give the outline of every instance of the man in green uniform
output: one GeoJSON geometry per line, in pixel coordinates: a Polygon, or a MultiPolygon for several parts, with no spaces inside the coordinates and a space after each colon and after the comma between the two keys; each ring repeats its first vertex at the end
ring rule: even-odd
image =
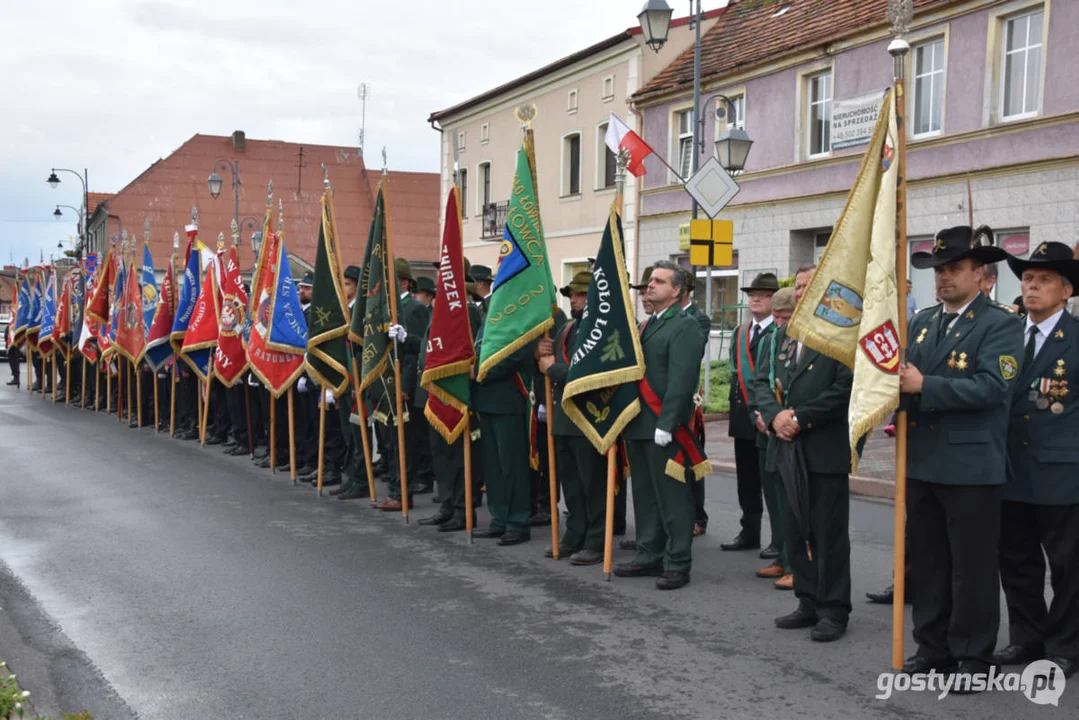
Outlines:
{"type": "MultiPolygon", "coordinates": [[[[774,432],[772,443],[799,442],[804,452],[807,475],[812,546],[808,547],[789,503],[781,523],[786,533],[786,549],[793,576],[793,585],[799,604],[794,612],[775,619],[776,626],[782,629],[813,628],[810,634],[812,640],[823,642],[838,640],[845,633],[851,608],[850,591],[849,488],[850,455],[847,418],[853,375],[847,367],[789,337],[785,326],[774,332],[775,360],[764,355],[753,378],[753,396],[765,427],[774,432]],[[776,393],[770,388],[770,378],[774,376],[776,393]]],[[[799,268],[795,281],[795,297],[800,299],[812,277],[816,266],[799,268]]]]}
{"type": "Polygon", "coordinates": [[[708,463],[683,443],[693,443],[688,428],[698,381],[702,336],[697,322],[682,311],[686,284],[686,270],[668,260],[654,264],[647,292],[654,313],[643,328],[641,339],[646,371],[640,390],[642,410],[628,425],[624,434],[632,477],[636,531],[637,554],[634,561],[616,566],[613,571],[620,577],[657,576],[656,587],[665,590],[679,589],[690,581],[692,540],[695,516],[693,499],[689,483],[699,481],[695,472],[704,472],[708,463]],[[687,454],[693,467],[688,469],[676,459],[687,454]]]}
{"type": "MultiPolygon", "coordinates": [[[[558,477],[569,514],[559,546],[559,557],[567,557],[573,565],[592,565],[603,561],[606,497],[606,460],[565,413],[562,407],[562,397],[577,337],[579,322],[585,309],[592,276],[587,270],[575,273],[571,282],[559,291],[570,300],[571,317],[556,333],[554,339],[542,339],[537,350],[539,371],[551,378],[553,387],[553,404],[548,417],[556,444],[556,461],[558,477]]],[[[553,549],[547,549],[548,556],[553,558],[553,549]]]]}
{"type": "Polygon", "coordinates": [[[1010,644],[993,655],[994,664],[1024,664],[1047,657],[1060,666],[1066,679],[1079,668],[1079,499],[1079,410],[1070,382],[1079,387],[1079,323],[1065,308],[1079,282],[1079,262],[1073,260],[1071,247],[1050,241],[1037,246],[1027,262],[1009,256],[1008,264],[1021,281],[1026,318],[1024,323],[1026,342],[1021,368],[1012,392],[1008,440],[1008,480],[1004,487],[1001,512],[1000,571],[1009,617],[1010,644]],[[1046,557],[1049,565],[1053,596],[1048,608],[1045,599],[1046,557]]]}
{"type": "Polygon", "coordinates": [[[1023,325],[1010,309],[988,300],[979,290],[985,274],[983,265],[1007,258],[1005,251],[981,242],[981,234],[964,225],[939,231],[931,252],[913,253],[911,263],[915,269],[933,269],[940,304],[916,314],[910,326],[906,364],[900,368],[901,401],[908,410],[907,509],[914,635],[919,649],[903,666],[908,673],[955,670],[954,691],[970,691],[972,675],[988,672],[999,629],[999,542],[1001,493],[1007,469],[1006,439],[1011,395],[1023,355],[1023,325]]]}

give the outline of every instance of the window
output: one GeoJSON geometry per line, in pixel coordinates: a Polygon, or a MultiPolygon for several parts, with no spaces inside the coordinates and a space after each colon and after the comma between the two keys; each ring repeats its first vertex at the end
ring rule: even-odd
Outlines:
{"type": "Polygon", "coordinates": [[[723,118],[716,117],[715,134],[717,139],[730,127],[745,129],[745,94],[729,95],[731,102],[729,106],[717,99],[718,107],[723,110],[725,114],[723,118]]]}
{"type": "Polygon", "coordinates": [[[581,137],[578,132],[564,137],[563,142],[563,171],[562,196],[580,195],[581,155],[581,137]]]}
{"type": "Polygon", "coordinates": [[[465,131],[459,131],[457,135],[457,151],[463,151],[465,148],[466,135],[465,131]]]}
{"type": "Polygon", "coordinates": [[[491,167],[489,162],[478,165],[481,185],[481,193],[479,206],[477,214],[482,214],[485,207],[491,203],[491,167]]]}
{"type": "Polygon", "coordinates": [[[942,129],[942,116],[945,69],[944,46],[943,38],[938,38],[919,45],[914,48],[914,105],[913,133],[915,137],[940,133],[942,129]]]}
{"type": "Polygon", "coordinates": [[[614,75],[603,78],[602,85],[602,99],[605,103],[614,99],[614,75]]]}
{"type": "Polygon", "coordinates": [[[682,177],[688,179],[690,174],[692,165],[693,125],[693,110],[689,109],[676,113],[676,124],[678,134],[677,147],[677,156],[675,166],[682,177]]]}
{"type": "Polygon", "coordinates": [[[606,144],[606,135],[608,128],[608,123],[601,123],[597,129],[597,169],[603,174],[597,177],[598,190],[614,187],[616,170],[616,156],[606,144]]]}
{"type": "Polygon", "coordinates": [[[1002,117],[1007,119],[1032,116],[1038,112],[1041,102],[1041,79],[1043,10],[1039,10],[1005,20],[1002,48],[1002,117]]]}
{"type": "Polygon", "coordinates": [[[459,202],[463,219],[467,219],[468,195],[468,176],[467,169],[462,168],[458,170],[459,198],[459,202]]]}
{"type": "Polygon", "coordinates": [[[830,153],[830,131],[832,107],[832,75],[831,70],[806,78],[808,103],[807,108],[808,150],[807,155],[811,157],[830,153]]]}
{"type": "Polygon", "coordinates": [[[489,141],[489,123],[482,123],[480,131],[480,141],[482,145],[486,145],[489,141]]]}
{"type": "Polygon", "coordinates": [[[578,91],[574,89],[568,92],[567,101],[567,112],[571,114],[576,113],[578,108],[578,91]]]}

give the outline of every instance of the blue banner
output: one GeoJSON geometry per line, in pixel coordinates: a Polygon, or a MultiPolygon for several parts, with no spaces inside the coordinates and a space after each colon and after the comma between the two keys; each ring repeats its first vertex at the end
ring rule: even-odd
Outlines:
{"type": "Polygon", "coordinates": [[[199,251],[189,242],[187,253],[187,259],[180,287],[172,330],[172,336],[174,348],[178,349],[185,335],[200,293],[200,286],[201,272],[199,251]]]}
{"type": "Polygon", "coordinates": [[[276,280],[276,286],[270,313],[271,321],[268,334],[267,347],[294,353],[306,353],[308,332],[299,297],[291,272],[288,257],[283,240],[279,244],[278,270],[276,280]]]}
{"type": "Polygon", "coordinates": [[[152,256],[148,243],[144,245],[144,249],[140,281],[140,289],[145,336],[148,340],[151,326],[156,312],[158,300],[158,290],[152,256]]]}

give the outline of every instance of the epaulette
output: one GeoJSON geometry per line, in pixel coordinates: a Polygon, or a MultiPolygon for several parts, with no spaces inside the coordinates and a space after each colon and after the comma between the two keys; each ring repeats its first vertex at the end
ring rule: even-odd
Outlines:
{"type": "Polygon", "coordinates": [[[1004,311],[1010,314],[1015,314],[1016,311],[1014,309],[1011,305],[1007,305],[991,300],[990,300],[988,304],[999,309],[1004,311]]]}

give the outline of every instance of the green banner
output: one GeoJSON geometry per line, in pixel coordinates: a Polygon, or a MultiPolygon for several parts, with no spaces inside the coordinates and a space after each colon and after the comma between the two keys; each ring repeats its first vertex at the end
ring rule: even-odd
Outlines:
{"type": "Polygon", "coordinates": [[[332,202],[327,193],[322,199],[322,214],[312,289],[306,364],[309,374],[326,389],[331,389],[336,397],[347,389],[349,380],[346,339],[349,329],[349,312],[343,289],[342,267],[338,250],[332,202]]]}
{"type": "Polygon", "coordinates": [[[497,269],[482,337],[477,381],[482,382],[489,370],[524,346],[546,333],[553,325],[553,314],[556,308],[555,290],[547,254],[533,176],[534,161],[530,131],[518,153],[516,168],[497,269]]]}
{"type": "Polygon", "coordinates": [[[395,408],[394,375],[390,360],[391,344],[387,333],[391,322],[390,301],[392,262],[389,258],[387,238],[384,194],[385,188],[380,184],[369,234],[350,334],[353,339],[359,334],[361,338],[360,387],[372,404],[371,417],[386,423],[395,408]]]}
{"type": "Polygon", "coordinates": [[[645,368],[640,339],[630,298],[624,258],[621,219],[613,203],[593,268],[586,308],[581,319],[571,357],[563,398],[563,409],[599,452],[604,454],[614,444],[626,426],[641,410],[637,382],[644,376],[645,368]]]}

